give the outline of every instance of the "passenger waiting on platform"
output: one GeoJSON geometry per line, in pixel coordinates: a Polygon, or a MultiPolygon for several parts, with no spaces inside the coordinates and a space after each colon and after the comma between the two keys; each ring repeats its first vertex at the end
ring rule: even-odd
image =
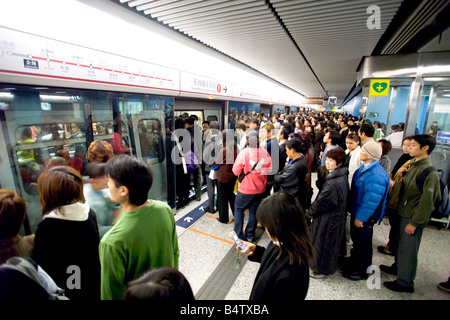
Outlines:
{"type": "Polygon", "coordinates": [[[353,247],[351,251],[350,264],[343,274],[348,279],[355,281],[367,279],[367,269],[372,263],[372,250],[373,228],[374,224],[383,218],[385,212],[387,196],[389,189],[389,177],[379,163],[382,153],[381,146],[374,141],[364,144],[360,153],[360,159],[364,164],[354,174],[352,181],[350,194],[351,198],[349,210],[351,214],[350,232],[353,243],[353,247]]]}
{"type": "Polygon", "coordinates": [[[106,300],[120,300],[124,298],[127,283],[137,278],[146,271],[153,268],[163,266],[178,268],[178,259],[179,255],[177,235],[174,216],[171,209],[166,203],[148,198],[148,193],[152,185],[153,179],[150,169],[143,161],[128,155],[113,156],[107,163],[106,170],[108,177],[108,185],[113,201],[122,204],[121,216],[119,220],[102,238],[99,247],[101,267],[101,299],[106,300]]]}
{"type": "Polygon", "coordinates": [[[404,137],[402,147],[404,153],[400,157],[394,167],[389,176],[390,178],[390,188],[388,198],[388,202],[386,210],[386,214],[388,215],[390,228],[389,235],[389,243],[385,246],[378,246],[378,251],[384,254],[391,255],[391,256],[395,255],[395,244],[398,238],[398,226],[400,218],[396,212],[396,206],[395,201],[397,204],[399,199],[392,199],[396,197],[392,194],[397,189],[393,187],[397,182],[402,183],[402,179],[403,171],[408,167],[410,163],[413,158],[410,154],[410,147],[411,137],[404,137]]]}
{"type": "Polygon", "coordinates": [[[338,147],[339,145],[340,137],[339,133],[336,130],[332,129],[325,134],[323,141],[326,145],[325,150],[321,154],[321,158],[318,170],[319,169],[325,166],[326,156],[326,155],[328,151],[338,147]]]}
{"type": "Polygon", "coordinates": [[[130,282],[125,293],[125,300],[138,301],[158,301],[165,302],[169,301],[184,302],[194,301],[195,299],[191,286],[185,276],[179,271],[173,268],[167,267],[158,267],[146,272],[139,278],[130,282]]]}
{"type": "Polygon", "coordinates": [[[115,214],[119,211],[121,205],[113,203],[110,199],[109,191],[107,188],[107,178],[105,169],[107,163],[91,162],[87,164],[86,173],[89,177],[85,182],[83,192],[86,200],[90,207],[95,211],[98,225],[100,238],[110,229],[112,228],[115,214]]]}
{"type": "Polygon", "coordinates": [[[279,154],[278,156],[279,148],[277,137],[272,135],[274,131],[274,127],[272,123],[267,122],[263,124],[260,130],[260,143],[269,154],[271,158],[272,162],[272,171],[267,176],[267,180],[265,190],[263,197],[264,198],[270,195],[272,189],[275,182],[274,180],[274,176],[279,170],[280,164],[278,163],[279,159],[279,154]]]}
{"type": "Polygon", "coordinates": [[[31,254],[34,246],[34,235],[27,236],[23,237],[18,234],[25,218],[27,208],[24,200],[17,194],[13,191],[8,189],[0,189],[0,264],[5,263],[10,258],[18,256],[26,258],[31,258],[31,254]]]}
{"type": "Polygon", "coordinates": [[[361,141],[362,145],[363,145],[369,142],[376,142],[373,137],[375,132],[375,131],[374,127],[371,124],[365,123],[359,128],[358,134],[361,139],[361,141]]]}
{"type": "Polygon", "coordinates": [[[250,300],[281,301],[295,301],[304,300],[307,294],[309,286],[309,260],[314,256],[304,212],[295,197],[283,191],[279,191],[264,199],[258,209],[257,218],[264,227],[271,240],[266,248],[247,242],[243,242],[248,250],[240,252],[247,254],[250,261],[260,262],[261,264],[251,291],[250,300]]]}
{"type": "Polygon", "coordinates": [[[42,209],[43,221],[39,223],[35,235],[35,244],[33,254],[33,260],[43,268],[71,300],[98,300],[100,296],[100,267],[98,250],[99,240],[99,234],[96,217],[94,212],[85,201],[83,193],[83,180],[81,174],[73,168],[66,166],[58,166],[41,173],[38,179],[38,187],[42,209]]]}
{"type": "Polygon", "coordinates": [[[238,147],[233,137],[234,133],[232,129],[222,131],[222,137],[223,147],[218,154],[216,160],[216,166],[219,167],[217,174],[218,188],[218,198],[217,203],[219,214],[218,221],[222,223],[229,223],[229,216],[228,203],[230,206],[234,217],[235,207],[235,200],[236,196],[234,192],[237,177],[234,174],[232,169],[238,154],[238,147]]]}
{"type": "Polygon", "coordinates": [[[110,198],[110,195],[107,184],[107,179],[105,169],[105,163],[114,156],[113,149],[110,143],[103,140],[94,140],[89,146],[87,154],[87,158],[88,162],[86,170],[86,175],[90,177],[85,182],[83,192],[87,202],[94,211],[96,213],[99,230],[100,238],[112,227],[114,219],[120,208],[120,204],[113,203],[110,198]],[[104,165],[96,165],[101,163],[104,165]]]}
{"type": "Polygon", "coordinates": [[[205,212],[214,213],[216,212],[216,208],[215,191],[217,187],[217,179],[210,176],[211,171],[215,171],[213,169],[216,158],[219,152],[222,148],[222,134],[220,131],[220,124],[216,121],[212,121],[210,124],[210,132],[209,138],[205,141],[203,151],[203,161],[207,185],[208,205],[203,208],[205,212]]]}
{"type": "Polygon", "coordinates": [[[259,146],[259,139],[256,131],[252,130],[246,134],[247,143],[247,147],[239,153],[233,166],[233,173],[237,176],[245,174],[238,184],[238,190],[235,202],[235,221],[234,230],[240,239],[244,239],[251,242],[255,241],[255,232],[257,224],[256,215],[256,211],[262,199],[267,179],[267,174],[271,172],[272,168],[272,164],[270,156],[267,151],[259,146]],[[244,234],[243,230],[244,212],[249,207],[249,220],[244,234]]]}
{"type": "Polygon", "coordinates": [[[344,164],[346,155],[343,149],[339,147],[328,151],[326,161],[326,167],[328,172],[321,190],[313,203],[309,211],[309,215],[313,218],[311,226],[311,238],[314,249],[314,258],[311,267],[312,271],[311,276],[315,278],[323,278],[334,273],[338,267],[338,259],[341,242],[344,234],[347,212],[346,208],[348,191],[349,187],[347,175],[348,171],[344,164]]]}
{"type": "MultiPolygon", "coordinates": [[[[189,132],[191,140],[190,149],[195,155],[197,159],[202,159],[202,142],[201,140],[202,136],[197,124],[195,118],[191,116],[185,119],[185,129],[189,132]]],[[[194,185],[195,195],[197,201],[201,201],[202,174],[201,166],[199,165],[191,171],[194,185]]],[[[190,150],[183,150],[183,152],[187,152],[190,150]]]]}
{"type": "Polygon", "coordinates": [[[289,162],[283,170],[275,175],[274,179],[275,183],[279,189],[292,195],[298,200],[301,205],[303,210],[310,206],[307,204],[306,177],[308,172],[304,154],[305,151],[301,141],[298,139],[291,139],[286,142],[286,153],[289,159],[289,162]]]}
{"type": "Polygon", "coordinates": [[[401,148],[402,146],[402,141],[404,132],[400,124],[395,125],[391,126],[391,131],[390,135],[386,136],[385,139],[391,142],[393,148],[401,148]]]}
{"type": "Polygon", "coordinates": [[[34,242],[34,235],[25,236],[23,237],[18,234],[26,215],[26,205],[24,200],[12,190],[4,189],[0,189],[0,297],[0,301],[28,301],[49,300],[61,298],[62,291],[54,282],[46,272],[31,259],[34,242]]]}
{"type": "Polygon", "coordinates": [[[380,164],[389,176],[390,173],[391,167],[391,161],[388,156],[388,155],[392,148],[392,146],[391,142],[384,139],[379,139],[378,142],[382,148],[382,156],[380,159],[380,164]]]}
{"type": "Polygon", "coordinates": [[[433,165],[429,156],[436,146],[436,141],[434,137],[425,134],[423,135],[416,135],[412,137],[410,148],[410,155],[415,158],[411,162],[408,168],[403,171],[408,173],[403,178],[403,191],[400,198],[397,213],[400,217],[398,228],[398,236],[395,253],[395,263],[391,267],[382,265],[380,269],[386,272],[392,273],[397,275],[396,280],[383,283],[388,289],[399,292],[414,292],[414,282],[417,270],[418,262],[418,256],[423,230],[430,219],[431,214],[434,209],[434,204],[441,199],[440,179],[438,171],[431,171],[423,181],[423,185],[419,186],[416,178],[433,165]]]}
{"type": "Polygon", "coordinates": [[[260,123],[258,119],[257,118],[253,118],[248,121],[249,130],[254,130],[258,131],[260,123]]]}
{"type": "MultiPolygon", "coordinates": [[[[175,165],[176,181],[176,190],[177,202],[176,209],[184,208],[189,203],[190,175],[187,170],[186,163],[180,163],[175,165]]],[[[175,121],[175,131],[173,132],[173,136],[176,140],[174,147],[173,146],[171,157],[173,156],[173,152],[180,153],[181,144],[184,138],[180,133],[181,133],[185,126],[185,121],[181,118],[177,118],[175,121]]]]}
{"type": "Polygon", "coordinates": [[[348,171],[349,185],[351,186],[352,179],[355,171],[359,170],[362,163],[360,159],[360,153],[361,149],[360,145],[361,141],[360,137],[357,134],[351,133],[346,137],[346,144],[347,148],[345,152],[346,152],[346,161],[345,166],[348,167],[348,171]]]}

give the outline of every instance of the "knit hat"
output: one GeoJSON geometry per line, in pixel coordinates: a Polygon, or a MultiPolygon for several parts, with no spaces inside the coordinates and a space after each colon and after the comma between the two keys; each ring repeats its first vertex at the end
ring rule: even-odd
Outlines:
{"type": "Polygon", "coordinates": [[[382,155],[382,149],[378,142],[372,141],[374,142],[368,142],[363,145],[362,149],[371,159],[376,160],[380,160],[380,159],[382,155]]]}

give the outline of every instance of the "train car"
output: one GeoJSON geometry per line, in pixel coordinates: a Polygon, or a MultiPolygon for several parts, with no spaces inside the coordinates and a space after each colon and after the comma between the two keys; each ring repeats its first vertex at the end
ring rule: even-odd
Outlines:
{"type": "Polygon", "coordinates": [[[115,154],[125,153],[144,159],[152,169],[154,182],[148,197],[168,202],[172,207],[176,205],[174,164],[171,160],[172,138],[175,117],[196,114],[200,124],[206,120],[219,122],[222,128],[228,128],[228,111],[234,106],[253,106],[253,113],[259,113],[261,104],[268,106],[276,104],[290,105],[301,102],[302,95],[227,57],[200,44],[183,44],[185,37],[169,32],[163,27],[138,21],[131,24],[125,23],[131,13],[116,9],[113,3],[107,14],[85,4],[73,1],[66,4],[72,13],[66,22],[55,29],[53,24],[59,11],[48,12],[41,6],[26,26],[21,19],[14,19],[17,7],[4,7],[0,29],[0,116],[1,121],[0,140],[0,187],[16,190],[25,200],[29,211],[23,233],[33,233],[42,217],[37,184],[38,173],[57,164],[69,165],[83,172],[86,164],[86,152],[91,142],[100,139],[112,143],[115,154]],[[85,17],[96,16],[96,21],[88,20],[78,31],[72,28],[77,12],[85,17]],[[116,39],[105,39],[105,27],[109,34],[116,34],[116,39]],[[150,44],[142,40],[146,37],[153,39],[150,44]],[[156,44],[160,53],[154,54],[156,44]],[[139,30],[140,38],[135,36],[139,30]]]}

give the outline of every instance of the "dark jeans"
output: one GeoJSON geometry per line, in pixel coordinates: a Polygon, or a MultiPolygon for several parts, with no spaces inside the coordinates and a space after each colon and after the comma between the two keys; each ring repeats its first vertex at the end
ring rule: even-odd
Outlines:
{"type": "Polygon", "coordinates": [[[355,218],[353,215],[351,218],[350,232],[351,238],[353,242],[353,247],[350,252],[351,254],[351,266],[350,268],[351,272],[357,272],[361,275],[366,276],[367,274],[367,268],[372,265],[372,260],[373,252],[372,248],[373,232],[373,222],[368,221],[363,223],[363,227],[356,227],[354,224],[355,218]]]}
{"type": "Polygon", "coordinates": [[[243,194],[238,191],[236,196],[235,203],[235,208],[234,212],[235,220],[234,230],[239,238],[244,240],[253,241],[255,240],[255,233],[257,225],[256,212],[259,205],[262,199],[262,194],[243,194]],[[244,211],[249,207],[249,217],[247,225],[245,231],[245,237],[243,232],[244,216],[244,211]]]}
{"type": "Polygon", "coordinates": [[[228,202],[230,205],[234,216],[235,208],[235,202],[236,196],[234,193],[235,182],[236,180],[235,178],[232,182],[226,183],[218,182],[218,199],[217,204],[219,212],[219,221],[225,223],[229,223],[229,217],[228,202]]]}

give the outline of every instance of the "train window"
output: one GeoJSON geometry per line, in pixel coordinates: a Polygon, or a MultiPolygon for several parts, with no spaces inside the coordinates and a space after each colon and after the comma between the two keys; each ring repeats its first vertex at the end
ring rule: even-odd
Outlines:
{"type": "Polygon", "coordinates": [[[162,135],[162,131],[161,122],[157,119],[142,119],[138,121],[138,131],[139,137],[142,156],[144,158],[157,159],[161,163],[164,159],[164,147],[162,135]]]}
{"type": "Polygon", "coordinates": [[[21,126],[16,129],[16,142],[15,151],[25,192],[31,195],[37,195],[37,178],[40,172],[58,165],[67,165],[73,167],[81,173],[84,167],[84,162],[86,151],[85,133],[75,121],[74,123],[60,124],[56,123],[48,125],[44,124],[25,126],[21,126]]]}
{"type": "Polygon", "coordinates": [[[210,115],[207,117],[207,121],[211,122],[214,121],[218,121],[218,117],[215,115],[210,115]]]}

